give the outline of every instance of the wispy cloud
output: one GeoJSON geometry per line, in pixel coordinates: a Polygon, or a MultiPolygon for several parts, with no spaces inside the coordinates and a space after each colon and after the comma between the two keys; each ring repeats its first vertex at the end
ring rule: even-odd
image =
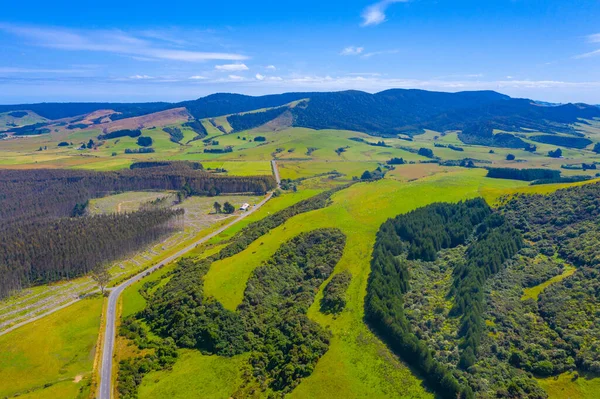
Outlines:
{"type": "Polygon", "coordinates": [[[131,79],[140,80],[144,80],[155,79],[151,76],[147,75],[141,75],[137,74],[129,77],[131,79]]]}
{"type": "Polygon", "coordinates": [[[573,58],[580,59],[587,58],[600,55],[600,49],[594,51],[578,55],[573,58]]]}
{"type": "Polygon", "coordinates": [[[191,76],[187,79],[194,80],[203,80],[208,79],[204,76],[200,75],[195,75],[191,76]]]}
{"type": "Polygon", "coordinates": [[[11,74],[18,74],[22,73],[29,74],[42,73],[55,74],[59,74],[82,73],[89,72],[89,69],[58,69],[36,68],[26,68],[4,67],[0,67],[0,73],[11,74]]]}
{"type": "Polygon", "coordinates": [[[393,50],[387,50],[377,51],[366,53],[361,56],[364,58],[369,58],[375,56],[391,54],[395,54],[399,52],[399,50],[395,49],[391,49],[393,50]]]}
{"type": "Polygon", "coordinates": [[[354,56],[359,55],[364,52],[364,48],[362,47],[349,46],[345,48],[340,52],[340,55],[345,56],[354,56]]]}
{"type": "Polygon", "coordinates": [[[594,34],[587,36],[588,42],[595,43],[600,43],[600,33],[596,33],[598,34],[594,34]]]}
{"type": "Polygon", "coordinates": [[[273,70],[273,71],[277,69],[274,65],[269,65],[265,68],[268,70],[273,70]]]}
{"type": "Polygon", "coordinates": [[[261,74],[257,73],[255,76],[256,79],[261,81],[265,79],[265,76],[261,74]]]}
{"type": "Polygon", "coordinates": [[[459,79],[473,79],[482,78],[484,75],[480,73],[475,73],[477,74],[462,74],[446,75],[435,77],[434,79],[438,80],[459,79]]]}
{"type": "Polygon", "coordinates": [[[362,15],[363,21],[361,25],[364,27],[369,26],[378,25],[386,21],[386,16],[385,12],[390,5],[396,3],[407,2],[410,0],[383,0],[369,6],[363,11],[362,15]]]}
{"type": "MultiPolygon", "coordinates": [[[[600,55],[600,49],[577,55],[572,58],[578,59],[581,59],[588,58],[600,55]]],[[[594,34],[586,36],[586,41],[589,43],[600,43],[600,33],[596,33],[598,34],[594,34]]]]}
{"type": "Polygon", "coordinates": [[[228,75],[228,78],[233,81],[239,81],[244,80],[244,77],[237,75],[228,75]]]}
{"type": "Polygon", "coordinates": [[[246,71],[250,69],[244,64],[242,63],[236,63],[234,64],[216,65],[215,68],[216,69],[220,71],[225,71],[229,72],[236,71],[246,71]]]}
{"type": "Polygon", "coordinates": [[[233,53],[207,52],[168,47],[163,45],[170,40],[160,39],[160,44],[155,40],[157,35],[145,34],[141,38],[119,30],[75,30],[63,28],[18,25],[12,24],[0,23],[0,30],[25,39],[31,45],[68,51],[80,51],[103,52],[129,56],[144,59],[153,59],[192,62],[198,62],[212,60],[223,60],[236,61],[248,59],[245,55],[233,53]]]}

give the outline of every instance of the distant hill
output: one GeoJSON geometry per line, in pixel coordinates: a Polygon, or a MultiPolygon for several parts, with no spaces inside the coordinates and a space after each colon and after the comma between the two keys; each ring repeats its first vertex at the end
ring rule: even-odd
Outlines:
{"type": "Polygon", "coordinates": [[[30,110],[47,119],[57,119],[82,115],[103,109],[113,110],[121,114],[111,116],[112,120],[139,116],[176,108],[185,108],[196,119],[201,119],[228,115],[236,130],[255,128],[269,122],[275,118],[283,118],[291,126],[319,129],[340,129],[358,131],[377,136],[416,135],[427,129],[438,131],[460,131],[460,139],[467,143],[514,147],[523,147],[526,143],[513,135],[505,133],[500,136],[493,134],[495,130],[510,132],[537,131],[551,134],[562,133],[580,136],[571,125],[576,122],[600,117],[600,107],[583,104],[568,104],[556,105],[525,99],[517,99],[492,91],[481,91],[449,93],[418,90],[392,89],[373,94],[359,91],[325,92],[321,93],[288,93],[253,97],[239,94],[218,93],[194,100],[177,103],[51,103],[11,105],[0,106],[0,112],[30,110]],[[266,109],[261,115],[242,113],[266,109]]]}

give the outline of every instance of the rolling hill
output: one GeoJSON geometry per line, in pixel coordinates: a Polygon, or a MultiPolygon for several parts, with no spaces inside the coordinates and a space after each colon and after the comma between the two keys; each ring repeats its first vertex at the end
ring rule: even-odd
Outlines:
{"type": "MultiPolygon", "coordinates": [[[[550,134],[565,134],[576,137],[583,136],[572,127],[575,123],[600,117],[600,108],[585,104],[546,105],[526,99],[517,99],[492,91],[483,91],[447,93],[418,90],[392,89],[373,94],[359,91],[351,91],[316,93],[288,93],[255,97],[238,94],[218,93],[194,100],[177,103],[144,103],[130,104],[108,103],[50,103],[0,106],[0,112],[23,110],[33,111],[42,117],[52,120],[77,117],[69,121],[74,126],[88,114],[102,110],[113,110],[110,119],[99,118],[95,121],[96,127],[104,128],[105,123],[179,109],[198,120],[225,116],[234,131],[248,130],[278,120],[275,125],[283,123],[288,127],[302,127],[320,130],[325,129],[352,130],[383,137],[394,137],[400,134],[412,136],[423,133],[427,129],[440,132],[459,131],[461,140],[466,143],[515,148],[524,148],[529,145],[511,133],[494,134],[496,130],[509,133],[534,131],[550,134]]],[[[584,141],[579,140],[572,147],[580,147],[584,141]]],[[[33,133],[44,133],[47,129],[38,130],[33,133]]]]}

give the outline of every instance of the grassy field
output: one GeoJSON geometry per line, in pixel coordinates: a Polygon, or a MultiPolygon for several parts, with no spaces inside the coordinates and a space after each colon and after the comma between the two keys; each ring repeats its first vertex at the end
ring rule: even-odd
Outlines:
{"type": "Polygon", "coordinates": [[[145,377],[145,381],[139,392],[139,398],[158,399],[166,398],[179,399],[197,398],[208,399],[228,399],[242,381],[242,370],[247,365],[248,357],[247,353],[230,358],[202,355],[199,351],[186,350],[181,352],[179,359],[171,371],[150,373],[145,377]]]}
{"type": "Polygon", "coordinates": [[[47,119],[42,117],[31,111],[26,111],[27,115],[18,118],[10,115],[13,112],[0,113],[0,132],[4,131],[9,130],[14,127],[24,126],[47,121],[47,119]]]}
{"type": "MultiPolygon", "coordinates": [[[[94,149],[78,150],[79,145],[91,139],[96,140],[101,131],[92,129],[69,131],[61,127],[47,135],[0,141],[0,166],[14,168],[35,168],[48,167],[108,170],[123,168],[136,161],[165,159],[202,161],[207,167],[226,169],[228,174],[239,175],[270,174],[268,162],[275,157],[281,161],[283,178],[295,179],[335,170],[345,174],[349,179],[368,168],[373,169],[393,157],[399,157],[414,162],[428,160],[414,153],[420,148],[430,148],[441,160],[459,160],[467,158],[481,161],[477,166],[488,166],[489,162],[502,167],[529,168],[533,167],[559,169],[566,175],[595,175],[596,171],[569,170],[561,169],[561,165],[600,162],[600,156],[587,149],[579,150],[562,147],[564,157],[559,159],[549,158],[547,152],[558,147],[533,142],[538,148],[534,154],[519,149],[491,148],[485,146],[469,145],[460,142],[456,133],[443,134],[431,131],[414,137],[411,141],[394,138],[383,139],[388,147],[370,146],[381,139],[357,132],[337,130],[324,130],[318,131],[302,128],[290,128],[279,131],[263,131],[259,129],[229,134],[224,134],[207,121],[203,121],[211,139],[218,141],[217,148],[232,147],[234,152],[219,154],[204,153],[206,146],[204,140],[189,141],[195,136],[189,128],[180,126],[185,138],[179,143],[171,142],[167,133],[160,129],[142,129],[142,134],[153,138],[155,154],[124,154],[125,149],[139,148],[134,138],[125,137],[105,141],[103,145],[94,149]],[[57,147],[57,143],[64,140],[74,143],[69,147],[57,147]],[[440,147],[449,145],[460,146],[463,151],[440,147]],[[253,139],[258,135],[266,137],[266,142],[258,142],[253,139]],[[508,153],[517,156],[515,161],[506,161],[508,153]],[[350,139],[360,139],[365,142],[358,142],[350,139]],[[38,152],[39,147],[47,148],[38,152]]],[[[592,140],[600,140],[598,124],[579,126],[592,140]]],[[[231,128],[224,117],[214,120],[228,132],[231,128]]],[[[528,142],[527,136],[535,133],[519,133],[528,142]]]]}
{"type": "Polygon", "coordinates": [[[93,366],[95,347],[100,325],[103,299],[99,297],[81,301],[71,306],[0,337],[0,397],[11,396],[21,393],[31,392],[28,397],[74,397],[89,379],[93,366]]]}
{"type": "Polygon", "coordinates": [[[537,300],[541,292],[546,288],[552,284],[559,282],[575,273],[576,268],[566,263],[562,274],[556,276],[536,286],[530,288],[524,289],[522,300],[530,299],[537,300]]]}
{"type": "Polygon", "coordinates": [[[574,378],[574,373],[564,373],[556,378],[552,377],[544,379],[538,379],[538,382],[542,388],[548,392],[548,399],[595,399],[599,397],[600,389],[600,378],[588,376],[581,376],[578,378],[574,378]]]}

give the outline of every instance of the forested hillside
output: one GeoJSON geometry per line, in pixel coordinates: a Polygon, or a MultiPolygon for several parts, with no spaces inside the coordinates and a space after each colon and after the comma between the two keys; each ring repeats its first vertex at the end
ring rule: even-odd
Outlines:
{"type": "Polygon", "coordinates": [[[598,252],[592,243],[600,236],[599,223],[600,185],[594,184],[559,191],[550,195],[521,195],[507,199],[499,210],[493,212],[480,199],[457,204],[434,204],[388,221],[380,228],[374,250],[365,308],[365,319],[398,355],[421,372],[428,385],[444,398],[545,398],[549,395],[538,385],[536,377],[545,377],[571,371],[600,373],[600,337],[598,313],[600,309],[598,274],[598,252]]]}
{"type": "MultiPolygon", "coordinates": [[[[288,93],[255,97],[237,94],[220,93],[190,101],[175,103],[142,103],[136,104],[80,103],[62,104],[58,103],[0,106],[0,112],[19,110],[31,110],[44,117],[54,119],[84,115],[94,111],[110,109],[118,112],[109,116],[112,120],[133,117],[171,109],[184,107],[197,120],[229,115],[228,119],[235,131],[255,128],[276,118],[286,111],[290,112],[293,126],[317,129],[337,129],[364,132],[372,135],[393,137],[399,134],[413,135],[423,133],[425,128],[439,132],[452,131],[461,131],[460,138],[465,143],[514,148],[526,148],[530,145],[511,133],[494,134],[494,129],[507,132],[536,131],[552,134],[559,133],[569,134],[574,137],[545,135],[533,136],[536,141],[578,148],[582,148],[591,143],[573,128],[573,123],[600,117],[600,108],[584,104],[544,105],[525,99],[517,99],[491,91],[482,91],[447,93],[418,90],[392,89],[374,94],[357,91],[318,93],[288,93]],[[286,105],[300,100],[305,100],[293,107],[286,105]],[[262,110],[241,115],[245,112],[262,110]]],[[[18,134],[41,134],[50,132],[49,128],[26,126],[18,130],[18,134]]],[[[205,134],[202,125],[195,121],[199,135],[205,134]]]]}

